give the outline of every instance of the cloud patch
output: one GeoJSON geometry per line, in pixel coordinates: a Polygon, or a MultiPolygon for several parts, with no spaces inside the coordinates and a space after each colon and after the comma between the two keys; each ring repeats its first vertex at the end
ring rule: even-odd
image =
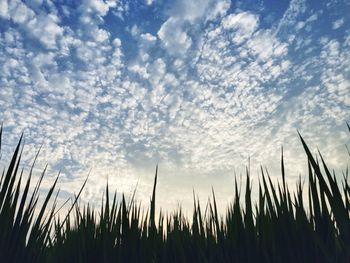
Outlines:
{"type": "Polygon", "coordinates": [[[172,55],[181,55],[185,54],[190,47],[192,43],[192,39],[183,29],[183,21],[173,17],[171,17],[162,25],[157,34],[162,43],[167,51],[172,55]]]}

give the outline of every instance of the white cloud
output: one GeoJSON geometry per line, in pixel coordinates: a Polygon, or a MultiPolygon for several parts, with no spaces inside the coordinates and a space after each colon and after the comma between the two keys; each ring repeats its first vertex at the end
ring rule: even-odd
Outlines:
{"type": "Polygon", "coordinates": [[[282,30],[284,30],[290,26],[293,26],[296,22],[298,18],[301,14],[305,13],[306,9],[306,1],[304,0],[291,0],[287,9],[284,13],[282,18],[279,22],[275,31],[275,34],[277,34],[282,30]]]}
{"type": "Polygon", "coordinates": [[[108,1],[100,0],[84,0],[82,3],[80,8],[83,10],[85,9],[89,14],[90,12],[98,14],[100,16],[105,16],[108,12],[111,7],[115,7],[117,5],[117,1],[115,0],[106,0],[108,1]]]}
{"type": "Polygon", "coordinates": [[[136,64],[134,65],[130,65],[128,69],[133,72],[139,74],[142,78],[147,79],[149,78],[149,75],[146,68],[144,67],[139,66],[141,65],[136,64]]]}
{"type": "Polygon", "coordinates": [[[57,47],[56,44],[57,38],[62,36],[64,31],[62,27],[60,27],[57,23],[57,19],[55,16],[51,15],[41,15],[43,16],[38,16],[34,18],[30,21],[28,22],[27,27],[30,31],[29,31],[31,35],[35,37],[39,40],[48,48],[52,49],[57,47]]]}
{"type": "Polygon", "coordinates": [[[41,12],[37,14],[30,8],[24,3],[15,1],[10,1],[9,12],[6,16],[11,19],[14,23],[18,24],[26,30],[27,34],[37,39],[49,49],[56,48],[56,44],[57,38],[62,37],[64,29],[59,26],[59,20],[57,16],[53,13],[41,12]]]}
{"type": "Polygon", "coordinates": [[[141,34],[140,37],[143,42],[149,44],[153,45],[156,42],[157,38],[151,34],[149,33],[144,33],[146,34],[141,34]]]}
{"type": "Polygon", "coordinates": [[[106,30],[100,29],[96,30],[96,31],[94,35],[95,35],[95,40],[98,42],[104,42],[108,40],[109,38],[109,34],[106,30]]]}
{"type": "Polygon", "coordinates": [[[192,1],[180,0],[176,0],[169,11],[170,16],[178,18],[188,22],[192,24],[201,20],[208,21],[224,15],[230,7],[231,3],[227,0],[198,0],[192,1]]]}
{"type": "Polygon", "coordinates": [[[258,26],[259,19],[258,19],[257,15],[252,14],[247,12],[240,12],[242,13],[235,14],[231,14],[225,17],[222,21],[222,25],[223,29],[228,30],[234,30],[234,33],[232,35],[232,39],[234,43],[239,44],[251,37],[251,36],[257,28],[258,26]]]}
{"type": "Polygon", "coordinates": [[[192,43],[191,37],[184,31],[183,32],[182,25],[183,27],[182,21],[173,17],[171,17],[162,25],[157,34],[159,38],[162,42],[166,50],[172,55],[183,55],[190,47],[192,43]]]}
{"type": "Polygon", "coordinates": [[[215,1],[211,0],[204,0],[188,1],[180,0],[175,2],[168,11],[169,16],[158,31],[158,36],[162,42],[166,50],[172,55],[184,55],[194,42],[190,35],[190,31],[196,35],[196,38],[200,38],[201,32],[200,26],[209,21],[214,20],[225,15],[230,7],[230,2],[226,0],[215,1]]]}
{"type": "Polygon", "coordinates": [[[207,20],[214,20],[215,18],[224,16],[228,11],[231,5],[231,1],[227,0],[222,0],[220,1],[214,1],[213,5],[209,8],[207,15],[207,20]]]}
{"type": "Polygon", "coordinates": [[[9,18],[9,9],[8,2],[6,1],[1,1],[0,4],[0,17],[7,19],[9,18]]]}
{"type": "Polygon", "coordinates": [[[152,5],[155,1],[156,0],[145,0],[146,5],[152,5]]]}
{"type": "Polygon", "coordinates": [[[21,2],[20,2],[16,4],[16,1],[14,1],[12,6],[11,7],[11,16],[12,20],[16,23],[22,24],[26,23],[34,17],[35,15],[34,11],[29,8],[24,4],[21,2]]]}
{"type": "Polygon", "coordinates": [[[252,37],[248,42],[248,46],[251,50],[253,54],[257,55],[260,60],[266,61],[271,58],[274,57],[279,57],[287,54],[288,49],[287,44],[282,43],[277,40],[273,35],[271,31],[267,30],[264,30],[259,32],[252,37]]]}
{"type": "Polygon", "coordinates": [[[199,18],[203,17],[205,13],[206,12],[210,2],[210,0],[198,0],[192,1],[178,0],[180,1],[176,1],[174,5],[172,6],[172,10],[170,11],[171,15],[176,17],[180,19],[186,20],[190,22],[193,22],[199,18]]]}
{"type": "Polygon", "coordinates": [[[34,11],[26,6],[26,5],[20,2],[16,5],[12,5],[11,8],[11,17],[14,22],[19,24],[23,24],[26,23],[34,17],[35,15],[34,11]]]}
{"type": "Polygon", "coordinates": [[[344,23],[344,18],[339,18],[341,19],[338,19],[332,23],[332,28],[335,30],[341,27],[344,23]]]}

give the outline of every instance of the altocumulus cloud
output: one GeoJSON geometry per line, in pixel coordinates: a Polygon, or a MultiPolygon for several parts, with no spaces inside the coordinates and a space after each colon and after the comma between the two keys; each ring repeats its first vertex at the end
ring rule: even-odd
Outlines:
{"type": "Polygon", "coordinates": [[[160,163],[161,173],[159,192],[161,206],[168,207],[180,200],[186,209],[191,203],[192,186],[203,197],[208,196],[211,185],[218,190],[219,206],[225,204],[232,194],[231,183],[235,172],[239,174],[251,158],[252,171],[255,176],[260,164],[268,166],[273,174],[279,169],[280,147],[284,145],[290,183],[303,171],[305,159],[295,130],[300,130],[313,149],[317,146],[323,151],[330,166],[345,168],[347,135],[344,122],[349,121],[350,103],[350,58],[349,3],[345,1],[320,1],[292,0],[277,7],[268,1],[245,4],[243,0],[232,3],[226,0],[168,1],[84,1],[55,3],[51,1],[14,1],[0,2],[0,120],[4,122],[5,134],[3,161],[13,148],[21,132],[25,131],[26,145],[24,162],[29,165],[40,145],[44,145],[38,163],[38,169],[49,163],[49,174],[62,169],[61,188],[68,193],[76,192],[90,169],[91,175],[83,198],[93,202],[100,199],[107,177],[112,187],[128,192],[138,183],[138,198],[148,200],[155,163],[160,163]]]}

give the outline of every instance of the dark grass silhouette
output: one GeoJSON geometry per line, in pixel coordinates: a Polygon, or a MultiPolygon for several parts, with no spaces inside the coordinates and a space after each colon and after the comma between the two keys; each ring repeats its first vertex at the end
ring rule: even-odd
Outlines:
{"type": "MultiPolygon", "coordinates": [[[[80,206],[78,200],[86,182],[83,185],[70,208],[68,214],[62,218],[59,217],[56,199],[59,192],[54,193],[58,177],[54,181],[42,204],[38,205],[40,184],[45,173],[45,169],[34,187],[33,193],[29,194],[35,160],[26,180],[20,167],[22,152],[22,136],[19,142],[8,167],[2,174],[0,181],[0,262],[7,262],[350,262],[350,189],[348,179],[348,170],[344,173],[342,183],[337,182],[335,174],[330,172],[320,152],[319,161],[314,158],[304,140],[299,134],[308,162],[308,182],[307,191],[308,199],[304,199],[302,183],[298,182],[296,192],[291,192],[285,180],[283,151],[281,161],[281,170],[282,182],[277,185],[273,185],[267,171],[261,170],[261,181],[258,186],[259,190],[259,197],[256,203],[252,203],[251,196],[252,189],[250,175],[247,169],[245,191],[241,196],[236,181],[233,203],[228,206],[226,217],[218,215],[214,193],[204,212],[195,196],[193,216],[190,220],[183,216],[181,209],[169,214],[159,213],[156,222],[155,202],[158,168],[156,171],[149,211],[144,212],[134,199],[134,195],[127,205],[123,194],[122,201],[117,201],[116,193],[111,201],[107,183],[104,200],[99,211],[92,209],[90,205],[80,206]],[[24,189],[20,183],[25,180],[24,189]],[[53,205],[47,206],[51,199],[53,205]]],[[[0,152],[2,131],[1,127],[0,132],[0,152]]]]}

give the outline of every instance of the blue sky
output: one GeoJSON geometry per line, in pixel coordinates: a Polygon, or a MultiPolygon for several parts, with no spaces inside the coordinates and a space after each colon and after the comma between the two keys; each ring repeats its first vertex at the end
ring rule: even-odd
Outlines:
{"type": "Polygon", "coordinates": [[[348,159],[344,144],[349,142],[345,123],[350,121],[350,1],[230,1],[226,0],[166,1],[149,0],[139,1],[48,1],[9,1],[1,0],[0,6],[0,119],[4,124],[4,151],[2,162],[6,160],[23,130],[26,142],[24,164],[30,164],[39,146],[43,146],[37,167],[39,172],[48,162],[49,170],[46,184],[51,185],[50,176],[61,170],[60,188],[67,195],[76,192],[90,169],[92,173],[82,199],[94,202],[100,199],[107,177],[112,187],[128,193],[138,184],[138,199],[148,202],[156,163],[160,165],[159,204],[166,208],[175,206],[179,201],[186,209],[192,205],[192,187],[204,202],[213,186],[217,193],[219,206],[223,207],[231,198],[233,177],[242,173],[250,158],[253,181],[257,182],[260,165],[267,166],[274,178],[278,178],[280,150],[284,145],[289,182],[293,185],[299,174],[304,175],[306,162],[296,131],[298,128],[314,151],[319,146],[331,167],[338,170],[345,169],[348,159]]]}

